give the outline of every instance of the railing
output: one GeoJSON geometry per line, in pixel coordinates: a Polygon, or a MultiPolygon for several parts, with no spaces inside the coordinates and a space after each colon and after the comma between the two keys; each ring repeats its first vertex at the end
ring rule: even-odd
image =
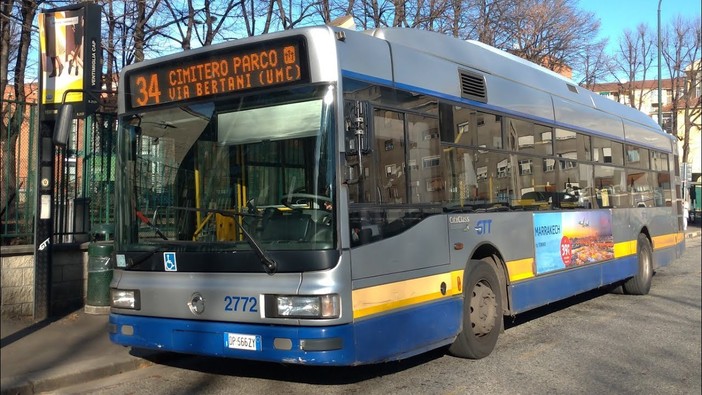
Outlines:
{"type": "Polygon", "coordinates": [[[0,104],[1,108],[3,132],[0,136],[0,172],[2,182],[0,186],[0,244],[8,245],[33,244],[34,240],[33,224],[34,225],[36,174],[36,153],[37,107],[35,103],[31,103],[3,100],[0,104]],[[14,114],[15,120],[11,121],[14,114]]]}
{"type": "MultiPolygon", "coordinates": [[[[55,159],[53,212],[54,224],[54,243],[63,243],[89,240],[91,229],[103,229],[103,225],[112,223],[114,218],[114,182],[115,166],[114,145],[116,133],[116,115],[100,113],[77,121],[66,148],[57,148],[55,159]]],[[[1,100],[3,132],[0,138],[0,223],[0,245],[34,245],[34,217],[36,210],[36,167],[37,159],[36,138],[39,125],[37,104],[24,102],[1,100]],[[10,122],[11,116],[15,111],[20,122],[10,122]]]]}
{"type": "Polygon", "coordinates": [[[112,114],[98,113],[78,123],[82,128],[82,133],[75,131],[69,139],[67,146],[57,151],[54,232],[57,242],[80,242],[89,240],[92,230],[103,229],[104,225],[114,223],[114,178],[116,166],[114,152],[116,132],[116,117],[112,114]]]}

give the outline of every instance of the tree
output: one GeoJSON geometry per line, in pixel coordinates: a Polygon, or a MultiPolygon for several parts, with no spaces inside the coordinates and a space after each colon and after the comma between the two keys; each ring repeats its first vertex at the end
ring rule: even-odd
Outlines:
{"type": "Polygon", "coordinates": [[[602,40],[587,47],[582,55],[580,62],[582,66],[582,79],[577,83],[587,89],[591,89],[600,81],[610,75],[609,70],[613,69],[611,65],[612,61],[611,57],[606,54],[605,51],[607,40],[602,40]]]}
{"type": "Polygon", "coordinates": [[[455,37],[466,39],[472,39],[499,48],[508,48],[508,44],[501,40],[505,40],[509,36],[501,33],[507,29],[506,25],[514,2],[509,0],[473,0],[459,1],[454,0],[452,6],[453,10],[451,17],[452,32],[455,37]]]}
{"type": "Polygon", "coordinates": [[[643,102],[643,97],[650,94],[652,90],[638,89],[635,85],[636,81],[645,81],[649,71],[652,66],[655,52],[654,43],[654,36],[646,24],[639,24],[635,32],[628,30],[625,31],[619,42],[619,46],[615,54],[614,59],[612,74],[621,85],[628,99],[628,103],[631,107],[641,110],[643,102]],[[620,79],[623,74],[625,80],[620,79]]]}
{"type": "Polygon", "coordinates": [[[495,42],[502,48],[522,58],[556,71],[562,70],[566,67],[579,68],[582,55],[593,42],[600,25],[592,13],[579,9],[576,0],[523,0],[514,2],[505,11],[503,17],[496,25],[501,29],[496,32],[495,42]]]}
{"type": "Polygon", "coordinates": [[[700,84],[699,78],[702,73],[702,64],[700,60],[701,50],[701,37],[700,18],[688,19],[679,16],[673,20],[672,25],[665,29],[662,39],[662,46],[661,51],[664,62],[673,84],[671,101],[672,123],[671,132],[683,141],[682,163],[687,163],[689,158],[689,148],[690,133],[694,123],[700,129],[700,107],[702,103],[696,87],[700,84]],[[683,125],[678,125],[678,112],[683,112],[683,125]]]}
{"type": "Polygon", "coordinates": [[[0,87],[3,100],[3,111],[0,120],[0,141],[6,145],[2,151],[7,155],[3,160],[3,183],[5,187],[0,189],[0,193],[7,195],[1,197],[0,202],[4,205],[16,192],[17,185],[16,162],[16,146],[23,120],[24,108],[19,104],[26,102],[25,73],[27,66],[29,49],[31,44],[32,24],[41,1],[29,0],[22,0],[15,6],[14,1],[4,0],[0,17],[3,21],[0,30],[2,34],[0,43],[3,49],[0,58],[0,80],[4,81],[0,87]],[[9,52],[10,48],[16,48],[17,50],[12,70],[13,88],[13,99],[18,103],[13,105],[4,102],[6,85],[9,81],[10,67],[9,63],[10,59],[9,52]],[[17,35],[9,34],[14,31],[18,31],[17,35]],[[18,24],[16,28],[5,24],[13,25],[18,24]],[[7,49],[9,54],[4,54],[7,49]],[[17,41],[12,41],[14,37],[17,41]]]}

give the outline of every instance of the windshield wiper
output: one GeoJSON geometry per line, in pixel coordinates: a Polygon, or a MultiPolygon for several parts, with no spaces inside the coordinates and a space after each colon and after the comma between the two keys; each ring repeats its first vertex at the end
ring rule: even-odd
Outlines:
{"type": "Polygon", "coordinates": [[[150,221],[143,213],[138,210],[136,210],[136,215],[142,222],[153,230],[160,237],[164,240],[168,240],[168,238],[161,232],[159,228],[150,221]]]}
{"type": "MultiPolygon", "coordinates": [[[[277,272],[277,262],[270,257],[265,251],[254,239],[238,220],[234,220],[234,222],[242,232],[246,241],[258,257],[264,268],[267,274],[272,275],[277,272]]],[[[243,213],[234,211],[217,209],[195,208],[181,207],[171,206],[170,208],[179,210],[201,212],[208,214],[212,213],[235,219],[237,217],[260,217],[260,215],[255,214],[243,213]]]]}

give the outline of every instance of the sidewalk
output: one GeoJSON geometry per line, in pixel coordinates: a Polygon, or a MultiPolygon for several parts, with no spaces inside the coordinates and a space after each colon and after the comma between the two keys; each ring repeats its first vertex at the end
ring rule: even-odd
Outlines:
{"type": "Polygon", "coordinates": [[[88,315],[81,310],[63,317],[38,323],[2,318],[1,325],[2,340],[1,344],[0,367],[1,394],[32,394],[56,389],[113,375],[151,365],[153,361],[168,354],[143,350],[133,350],[110,343],[108,336],[108,315],[88,315]]]}
{"type": "MultiPolygon", "coordinates": [[[[35,323],[2,318],[0,362],[1,394],[30,394],[53,390],[97,379],[148,366],[160,360],[177,357],[177,354],[142,350],[133,350],[110,343],[108,336],[108,315],[88,315],[81,310],[66,316],[45,322],[35,323]]],[[[700,237],[700,227],[698,223],[689,225],[686,234],[686,238],[700,237]]]]}

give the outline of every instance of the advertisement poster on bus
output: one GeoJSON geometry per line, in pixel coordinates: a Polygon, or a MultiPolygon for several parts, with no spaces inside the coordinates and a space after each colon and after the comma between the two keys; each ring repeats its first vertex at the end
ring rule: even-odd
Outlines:
{"type": "Polygon", "coordinates": [[[541,274],[553,271],[605,261],[614,258],[614,245],[612,231],[612,217],[610,209],[584,212],[535,213],[533,217],[534,223],[535,258],[536,273],[541,274]]]}

